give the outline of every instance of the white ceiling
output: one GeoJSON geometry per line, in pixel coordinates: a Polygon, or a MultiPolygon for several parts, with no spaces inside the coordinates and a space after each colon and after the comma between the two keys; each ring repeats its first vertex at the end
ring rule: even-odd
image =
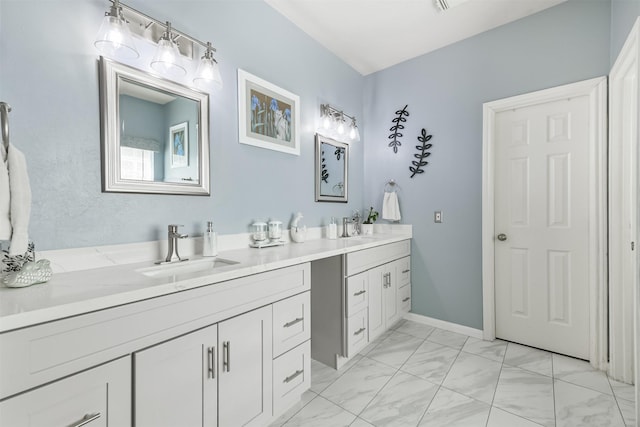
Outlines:
{"type": "Polygon", "coordinates": [[[441,12],[435,5],[435,0],[264,0],[272,7],[363,75],[367,75],[526,16],[556,5],[567,0],[470,0],[463,2],[449,0],[450,4],[461,4],[441,12]]]}

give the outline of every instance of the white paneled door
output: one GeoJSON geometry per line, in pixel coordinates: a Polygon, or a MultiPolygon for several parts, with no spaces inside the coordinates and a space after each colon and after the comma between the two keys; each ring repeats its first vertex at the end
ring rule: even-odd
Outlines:
{"type": "Polygon", "coordinates": [[[495,117],[495,281],[496,337],[584,359],[589,359],[589,250],[590,120],[589,97],[585,95],[498,112],[495,117]]]}

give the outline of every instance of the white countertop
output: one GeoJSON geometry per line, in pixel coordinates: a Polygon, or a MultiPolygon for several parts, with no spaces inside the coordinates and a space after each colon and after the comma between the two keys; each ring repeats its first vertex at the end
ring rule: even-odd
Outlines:
{"type": "Polygon", "coordinates": [[[238,262],[236,264],[215,268],[211,273],[194,272],[162,277],[152,277],[142,274],[139,270],[155,266],[152,261],[110,266],[70,272],[56,273],[49,282],[25,288],[0,288],[0,333],[68,317],[139,301],[193,288],[204,286],[284,267],[400,241],[411,238],[411,232],[395,232],[333,240],[325,239],[310,240],[304,243],[288,243],[282,246],[259,249],[250,248],[236,249],[220,252],[218,257],[238,262]]]}

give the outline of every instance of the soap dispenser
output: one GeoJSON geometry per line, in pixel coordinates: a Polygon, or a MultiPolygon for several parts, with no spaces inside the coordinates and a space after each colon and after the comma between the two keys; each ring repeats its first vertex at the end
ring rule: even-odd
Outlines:
{"type": "Polygon", "coordinates": [[[207,225],[207,229],[204,234],[203,251],[203,257],[214,257],[218,255],[217,240],[217,233],[213,229],[213,222],[208,220],[207,225]]]}

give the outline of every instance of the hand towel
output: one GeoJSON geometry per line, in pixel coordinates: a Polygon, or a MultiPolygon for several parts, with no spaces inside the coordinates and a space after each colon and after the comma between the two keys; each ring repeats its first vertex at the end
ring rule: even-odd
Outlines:
{"type": "Polygon", "coordinates": [[[25,157],[19,150],[11,144],[8,149],[6,166],[8,170],[9,184],[10,217],[11,229],[11,242],[8,255],[12,256],[21,255],[28,251],[28,228],[30,216],[31,204],[31,192],[25,157]]]}
{"type": "Polygon", "coordinates": [[[11,228],[10,209],[10,195],[9,178],[6,160],[6,152],[3,144],[0,143],[0,240],[4,240],[9,241],[11,238],[12,226],[11,228]]]}
{"type": "Polygon", "coordinates": [[[382,218],[387,220],[394,221],[400,221],[401,217],[397,194],[396,192],[387,192],[385,191],[384,195],[382,213],[382,218]]]}

